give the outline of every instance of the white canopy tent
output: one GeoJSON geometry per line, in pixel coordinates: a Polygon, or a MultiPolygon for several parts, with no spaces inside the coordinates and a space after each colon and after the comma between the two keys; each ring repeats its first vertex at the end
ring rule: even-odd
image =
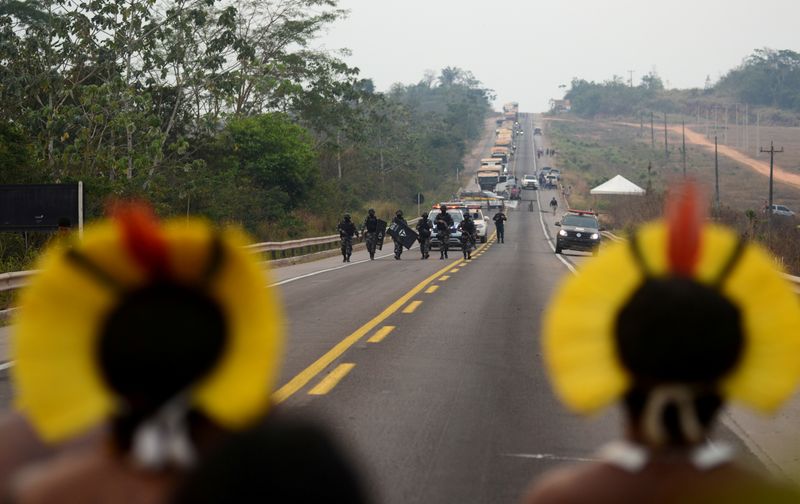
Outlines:
{"type": "Polygon", "coordinates": [[[590,194],[595,195],[644,195],[647,191],[620,175],[616,175],[615,177],[592,189],[591,188],[590,194]]]}

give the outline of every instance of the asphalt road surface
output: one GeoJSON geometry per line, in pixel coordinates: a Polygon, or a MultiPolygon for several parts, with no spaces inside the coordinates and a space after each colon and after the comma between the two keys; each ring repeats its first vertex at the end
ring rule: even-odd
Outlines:
{"type": "MultiPolygon", "coordinates": [[[[406,251],[400,261],[393,260],[388,249],[372,262],[363,251],[354,253],[352,263],[343,266],[339,257],[273,271],[268,281],[279,285],[286,308],[290,337],[280,389],[275,394],[278,412],[322,418],[357,462],[376,503],[515,503],[532,478],[555,465],[591,459],[598,446],[620,435],[617,412],[587,420],[573,416],[555,400],[544,372],[539,343],[541,316],[557,283],[571,271],[553,252],[544,230],[548,223],[536,204],[537,191],[524,191],[523,198],[534,201],[534,211],[528,211],[528,200],[508,215],[505,244],[489,242],[465,264],[456,250],[446,262],[435,252],[424,262],[416,250],[406,251]]],[[[519,142],[515,168],[518,177],[535,171],[531,115],[523,115],[524,134],[519,142]]],[[[8,408],[7,373],[0,373],[0,407],[8,408]]],[[[719,436],[732,441],[749,461],[755,460],[737,438],[724,429],[719,436]]],[[[552,195],[540,194],[544,204],[552,195]]]]}

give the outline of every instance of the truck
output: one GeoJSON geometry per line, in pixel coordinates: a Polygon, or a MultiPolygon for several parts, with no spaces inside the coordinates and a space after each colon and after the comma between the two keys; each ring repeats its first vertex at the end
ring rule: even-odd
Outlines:
{"type": "Polygon", "coordinates": [[[489,167],[483,167],[477,171],[477,181],[481,189],[482,190],[493,191],[498,183],[501,173],[501,168],[496,165],[489,167]]]}
{"type": "Polygon", "coordinates": [[[507,147],[494,146],[491,150],[491,157],[494,158],[500,159],[503,164],[507,164],[510,152],[510,149],[507,147]]]}

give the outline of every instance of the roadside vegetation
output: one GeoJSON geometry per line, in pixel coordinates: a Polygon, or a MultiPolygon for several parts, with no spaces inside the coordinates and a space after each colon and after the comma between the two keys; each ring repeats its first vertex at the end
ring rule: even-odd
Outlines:
{"type": "MultiPolygon", "coordinates": [[[[455,174],[470,144],[481,137],[492,94],[468,71],[451,67],[426,75],[414,85],[395,84],[388,92],[377,92],[371,80],[345,62],[346,52],[321,51],[312,47],[316,35],[346,14],[334,0],[207,0],[203,1],[97,0],[77,3],[69,0],[4,1],[0,15],[0,184],[84,181],[87,219],[101,216],[109,198],[144,198],[162,215],[201,215],[218,222],[241,224],[259,240],[281,240],[331,232],[344,210],[359,215],[369,206],[413,209],[418,191],[429,200],[453,193],[458,186],[455,174]]],[[[0,272],[27,266],[48,236],[0,234],[0,272]]]]}

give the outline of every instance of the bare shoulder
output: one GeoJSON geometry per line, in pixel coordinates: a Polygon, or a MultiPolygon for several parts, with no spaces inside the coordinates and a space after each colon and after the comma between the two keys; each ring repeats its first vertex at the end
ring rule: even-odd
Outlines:
{"type": "Polygon", "coordinates": [[[590,502],[585,499],[593,493],[591,489],[607,485],[609,481],[609,468],[604,464],[590,463],[558,468],[550,471],[535,480],[529,488],[523,500],[523,504],[579,503],[590,502]]]}

